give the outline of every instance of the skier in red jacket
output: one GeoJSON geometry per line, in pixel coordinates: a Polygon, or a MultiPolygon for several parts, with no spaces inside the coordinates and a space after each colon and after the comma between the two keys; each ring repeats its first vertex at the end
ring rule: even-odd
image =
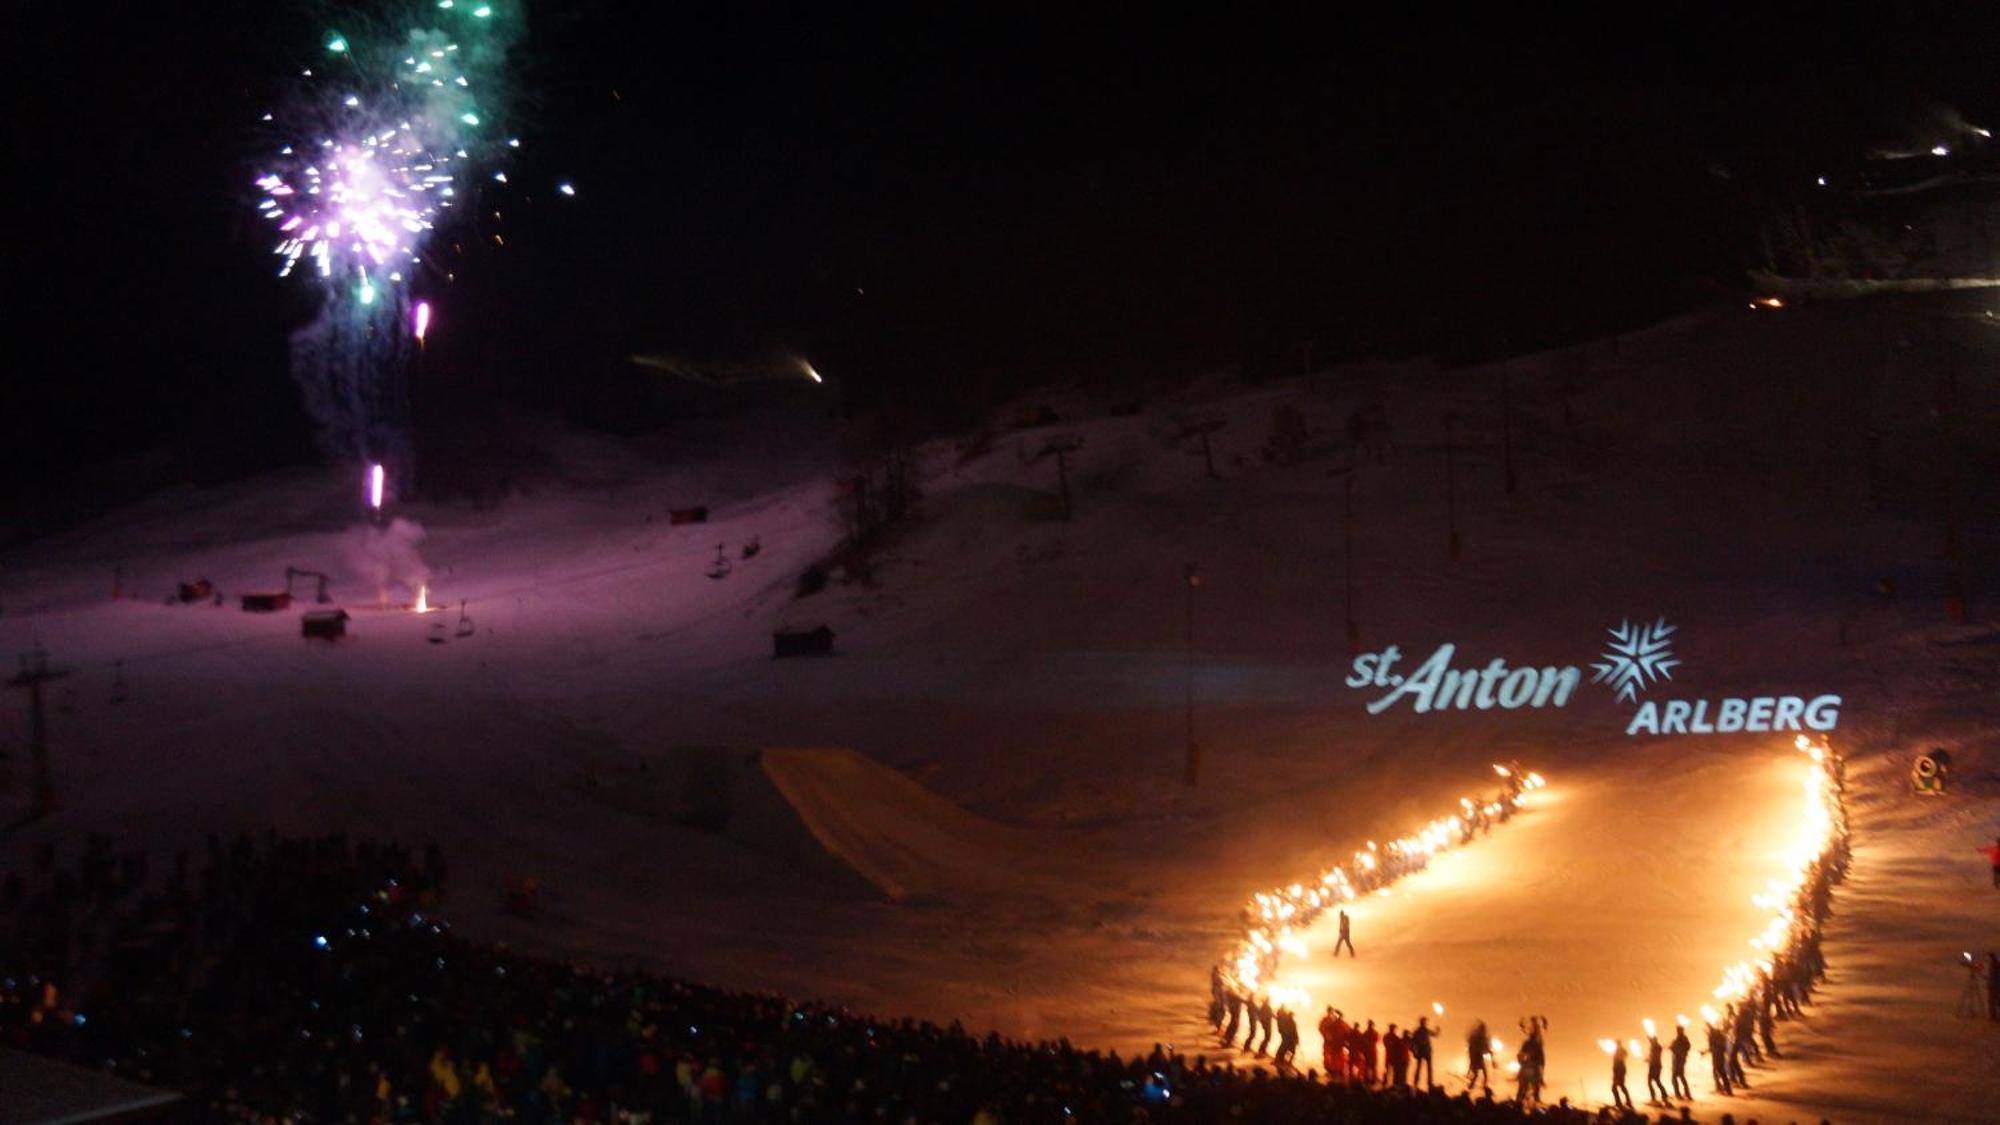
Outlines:
{"type": "Polygon", "coordinates": [[[1996,837],[1994,845],[1978,849],[1988,857],[1992,868],[1992,879],[1994,888],[2000,888],[2000,837],[1996,837]]]}

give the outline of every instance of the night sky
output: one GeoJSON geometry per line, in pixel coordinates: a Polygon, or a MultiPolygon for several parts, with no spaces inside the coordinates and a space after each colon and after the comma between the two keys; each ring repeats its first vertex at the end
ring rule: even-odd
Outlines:
{"type": "MultiPolygon", "coordinates": [[[[2000,43],[1992,23],[1805,22],[1753,15],[1636,30],[1604,24],[1484,32],[1443,21],[1389,30],[1353,19],[1245,26],[1234,14],[1097,18],[1018,7],[906,13],[587,1],[531,4],[508,128],[525,146],[474,225],[444,231],[438,259],[458,280],[427,283],[441,319],[431,384],[464,420],[512,409],[627,429],[669,421],[626,356],[645,350],[727,361],[801,353],[841,381],[849,405],[897,404],[946,426],[1025,386],[1074,383],[1113,390],[1220,369],[1275,372],[1309,340],[1320,357],[1431,352],[1464,359],[1534,348],[1675,312],[1737,287],[1760,210],[1804,190],[1813,174],[1850,175],[1869,144],[1920,140],[1942,106],[1991,125],[2000,43]]],[[[218,480],[314,456],[285,366],[285,334],[312,312],[311,285],[275,280],[267,226],[254,217],[255,124],[341,9],[239,3],[135,6],[38,4],[9,14],[14,263],[17,358],[4,384],[10,510],[40,496],[38,524],[162,480],[218,480]]]]}

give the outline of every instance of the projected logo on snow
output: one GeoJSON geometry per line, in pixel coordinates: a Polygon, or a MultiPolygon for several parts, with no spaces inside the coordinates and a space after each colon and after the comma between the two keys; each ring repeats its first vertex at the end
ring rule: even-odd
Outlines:
{"type": "MultiPolygon", "coordinates": [[[[1695,735],[1836,729],[1842,697],[1826,693],[1808,698],[1794,695],[1639,701],[1642,693],[1672,678],[1671,672],[1683,663],[1673,654],[1670,638],[1678,630],[1659,618],[1652,624],[1623,622],[1607,631],[1611,639],[1597,664],[1591,682],[1606,684],[1618,701],[1637,704],[1625,734],[1695,735]]],[[[1345,685],[1358,689],[1387,689],[1365,705],[1369,714],[1381,714],[1407,698],[1413,712],[1566,707],[1582,678],[1582,669],[1573,665],[1513,666],[1497,656],[1478,669],[1453,667],[1457,646],[1447,643],[1440,645],[1407,676],[1395,669],[1404,654],[1396,645],[1355,657],[1345,685]]]]}

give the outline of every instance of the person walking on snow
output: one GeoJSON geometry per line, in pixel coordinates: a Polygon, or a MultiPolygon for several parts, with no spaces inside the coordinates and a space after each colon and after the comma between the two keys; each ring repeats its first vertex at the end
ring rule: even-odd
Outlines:
{"type": "Polygon", "coordinates": [[[1626,1043],[1621,1040],[1616,1042],[1612,1055],[1612,1089],[1615,1105],[1628,1111],[1633,1109],[1634,1105],[1626,1085],[1629,1053],[1626,1043]]]}
{"type": "Polygon", "coordinates": [[[1729,1042],[1723,1031],[1711,1022],[1705,1025],[1706,1048],[1703,1053],[1710,1056],[1715,1093],[1726,1095],[1732,1094],[1729,1069],[1729,1042]]]}
{"type": "Polygon", "coordinates": [[[1756,1062],[1752,1026],[1747,1008],[1739,1012],[1733,1006],[1726,1010],[1725,1019],[1732,1020],[1728,1061],[1729,1074],[1734,1087],[1748,1090],[1749,1086],[1744,1065],[1746,1058],[1756,1062]]]}
{"type": "Polygon", "coordinates": [[[1663,1048],[1657,1034],[1649,1033],[1647,1043],[1647,1086],[1649,1094],[1649,1104],[1667,1104],[1669,1100],[1667,1088],[1661,1081],[1663,1048]]]}
{"type": "Polygon", "coordinates": [[[1242,1010],[1244,1003],[1243,998],[1233,987],[1225,990],[1225,1001],[1227,1012],[1227,1021],[1221,1036],[1222,1046],[1232,1046],[1241,1021],[1242,1010]]]}
{"type": "Polygon", "coordinates": [[[1674,1096],[1684,1100],[1692,1100],[1691,1090],[1686,1075],[1686,1066],[1692,1046],[1684,1026],[1679,1026],[1671,1045],[1672,1067],[1671,1074],[1672,1088],[1674,1096]]]}
{"type": "MultiPolygon", "coordinates": [[[[1351,939],[1350,917],[1343,908],[1339,913],[1338,920],[1338,938],[1332,954],[1336,959],[1342,946],[1346,947],[1351,958],[1357,956],[1351,939]]],[[[2000,860],[1996,860],[1996,865],[2000,865],[2000,860]]],[[[1996,871],[2000,871],[2000,866],[1996,866],[1996,871]]]]}
{"type": "Polygon", "coordinates": [[[1254,1014],[1253,1030],[1262,1033],[1254,1052],[1257,1056],[1262,1057],[1266,1054],[1274,1029],[1274,1011],[1268,995],[1258,1001],[1254,1014]]]}

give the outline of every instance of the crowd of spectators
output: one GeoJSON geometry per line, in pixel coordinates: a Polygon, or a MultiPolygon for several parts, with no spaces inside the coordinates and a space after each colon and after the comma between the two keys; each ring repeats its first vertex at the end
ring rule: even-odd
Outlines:
{"type": "Polygon", "coordinates": [[[527,956],[458,937],[436,914],[446,879],[441,855],[340,838],[210,840],[204,856],[177,855],[163,872],[94,838],[67,864],[45,846],[5,873],[0,903],[0,1042],[184,1093],[179,1113],[187,1120],[244,1122],[731,1121],[1032,1122],[1255,1121],[1580,1123],[1609,1116],[1563,1106],[1531,1114],[1489,1098],[1371,1090],[1218,1063],[1161,1048],[1127,1057],[1057,1042],[1021,1042],[908,1020],[879,1020],[825,1005],[719,990],[640,971],[605,971],[527,956]]]}

